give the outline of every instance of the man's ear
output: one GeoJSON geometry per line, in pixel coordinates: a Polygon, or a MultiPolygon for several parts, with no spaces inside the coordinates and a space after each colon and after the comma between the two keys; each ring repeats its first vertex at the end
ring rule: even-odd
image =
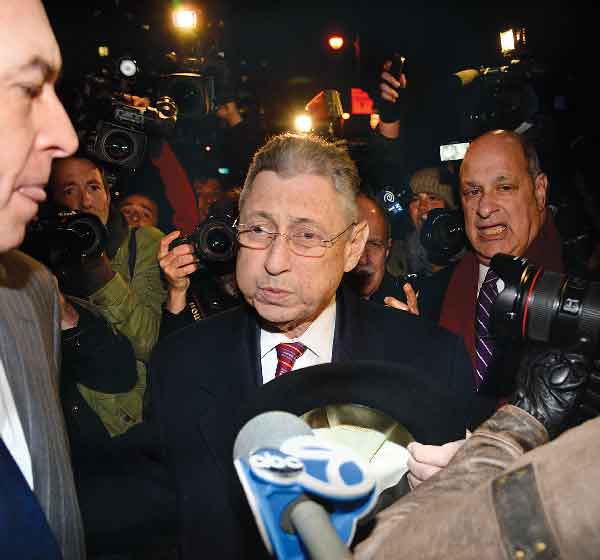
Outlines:
{"type": "Polygon", "coordinates": [[[351,240],[346,246],[345,251],[345,256],[344,271],[347,272],[353,270],[358,263],[363,252],[369,235],[369,228],[366,221],[361,221],[354,227],[351,240]]]}
{"type": "Polygon", "coordinates": [[[541,212],[545,209],[546,205],[547,194],[548,184],[548,179],[546,173],[539,173],[536,178],[534,182],[534,195],[536,199],[537,208],[541,212]]]}

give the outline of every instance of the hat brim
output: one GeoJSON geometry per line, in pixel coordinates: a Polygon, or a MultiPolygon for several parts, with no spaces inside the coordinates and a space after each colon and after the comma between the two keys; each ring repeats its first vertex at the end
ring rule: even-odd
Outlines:
{"type": "Polygon", "coordinates": [[[375,361],[356,361],[347,363],[332,363],[309,367],[284,375],[262,386],[241,412],[241,417],[244,422],[263,412],[274,410],[286,411],[300,416],[314,409],[333,404],[356,404],[370,407],[385,413],[402,425],[420,442],[430,444],[441,444],[465,437],[466,413],[464,404],[451,397],[448,391],[433,383],[428,374],[410,367],[375,361]]]}

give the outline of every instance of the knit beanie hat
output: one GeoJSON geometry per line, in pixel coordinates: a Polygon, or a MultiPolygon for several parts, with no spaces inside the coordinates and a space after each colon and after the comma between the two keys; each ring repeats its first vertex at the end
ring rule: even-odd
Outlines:
{"type": "Polygon", "coordinates": [[[411,176],[409,183],[412,192],[416,194],[423,193],[432,193],[441,197],[445,202],[447,208],[452,209],[456,208],[452,186],[449,184],[441,183],[440,178],[440,172],[439,168],[433,167],[420,169],[411,176]]]}

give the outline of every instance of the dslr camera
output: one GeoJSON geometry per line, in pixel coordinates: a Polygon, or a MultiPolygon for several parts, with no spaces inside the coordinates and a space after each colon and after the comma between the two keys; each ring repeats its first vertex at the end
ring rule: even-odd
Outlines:
{"type": "Polygon", "coordinates": [[[107,232],[105,227],[97,216],[93,214],[59,210],[56,214],[36,220],[30,223],[23,246],[24,251],[45,264],[55,273],[65,266],[78,263],[86,259],[100,256],[104,250],[107,238],[107,232]]]}
{"type": "Polygon", "coordinates": [[[490,266],[505,283],[505,289],[498,295],[492,310],[491,319],[492,325],[497,335],[503,337],[524,339],[566,348],[576,346],[582,348],[587,355],[594,358],[600,357],[600,283],[549,271],[528,262],[526,258],[497,253],[491,260],[490,266]]]}
{"type": "Polygon", "coordinates": [[[234,219],[229,215],[211,215],[196,227],[192,234],[176,239],[169,245],[169,249],[184,244],[191,244],[194,254],[199,263],[200,268],[218,269],[224,272],[233,267],[237,251],[237,242],[236,231],[233,225],[234,219]]]}
{"type": "Polygon", "coordinates": [[[464,217],[462,210],[455,210],[436,208],[429,211],[427,219],[421,228],[420,240],[427,253],[429,261],[437,266],[444,266],[460,258],[467,241],[465,232],[464,217]]]}

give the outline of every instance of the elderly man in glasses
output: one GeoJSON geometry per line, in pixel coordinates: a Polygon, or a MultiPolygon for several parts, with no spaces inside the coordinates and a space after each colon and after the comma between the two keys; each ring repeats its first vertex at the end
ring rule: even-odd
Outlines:
{"type": "MultiPolygon", "coordinates": [[[[154,404],[162,441],[179,493],[181,524],[180,542],[183,559],[200,557],[249,558],[262,557],[244,538],[243,509],[231,483],[232,446],[237,412],[250,402],[262,385],[282,375],[302,375],[301,368],[322,363],[362,360],[376,360],[411,365],[447,393],[460,408],[468,405],[473,397],[470,363],[462,342],[456,337],[416,316],[360,300],[356,295],[339,287],[344,274],[356,267],[369,235],[368,223],[360,220],[356,201],[359,180],[356,166],[344,150],[317,137],[286,134],[272,138],[255,156],[247,176],[239,203],[237,282],[246,303],[238,308],[201,321],[166,339],[158,346],[151,368],[154,404]]],[[[161,261],[169,261],[169,281],[184,280],[194,259],[182,245],[168,252],[168,236],[163,242],[161,261]]],[[[256,526],[250,524],[250,534],[257,535],[256,526]]],[[[418,389],[410,397],[418,398],[418,389]]]]}

